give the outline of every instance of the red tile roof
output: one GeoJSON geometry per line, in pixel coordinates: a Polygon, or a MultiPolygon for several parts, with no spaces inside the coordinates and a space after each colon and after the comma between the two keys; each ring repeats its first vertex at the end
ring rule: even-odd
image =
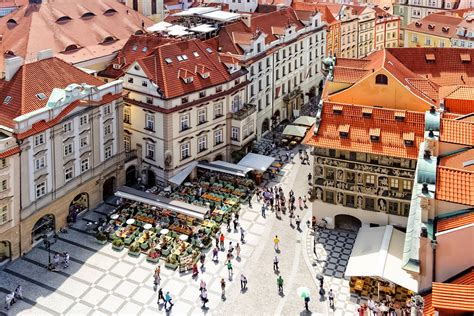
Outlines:
{"type": "Polygon", "coordinates": [[[10,81],[0,80],[0,102],[2,102],[2,110],[0,114],[0,124],[12,128],[14,127],[13,119],[17,117],[45,107],[51,93],[54,88],[66,88],[69,84],[76,83],[78,84],[85,83],[98,86],[104,83],[96,78],[61,60],[56,57],[47,59],[23,65],[17,72],[10,81]],[[41,100],[36,95],[42,93],[47,97],[41,100]],[[5,105],[6,96],[11,96],[11,100],[5,105]]]}
{"type": "Polygon", "coordinates": [[[0,32],[3,36],[3,51],[12,51],[15,55],[23,57],[29,60],[35,57],[40,50],[51,49],[59,57],[69,62],[79,62],[109,55],[121,49],[131,35],[142,30],[142,23],[146,28],[154,22],[115,0],[56,0],[54,1],[44,1],[40,4],[30,4],[25,6],[1,19],[0,26],[0,32]],[[103,43],[107,37],[113,37],[114,41],[103,43]],[[75,44],[79,49],[71,49],[75,44]],[[8,23],[9,19],[16,22],[8,23]],[[65,51],[68,47],[71,51],[65,51]],[[87,16],[82,15],[89,12],[87,16]]]}
{"type": "Polygon", "coordinates": [[[439,166],[437,172],[436,199],[468,205],[474,205],[474,172],[470,171],[451,168],[447,167],[439,166]]]}
{"type": "Polygon", "coordinates": [[[440,232],[449,230],[461,227],[472,224],[474,224],[474,211],[470,212],[451,217],[438,220],[437,225],[437,232],[440,232]]]}
{"type": "Polygon", "coordinates": [[[417,159],[419,144],[423,141],[424,125],[424,113],[407,111],[404,122],[395,120],[395,111],[391,109],[379,108],[373,108],[371,117],[364,117],[362,113],[367,107],[355,105],[339,104],[324,102],[320,123],[317,134],[313,135],[314,127],[308,132],[304,140],[305,144],[312,146],[325,148],[349,150],[349,151],[379,154],[394,157],[417,159]],[[414,142],[413,146],[406,146],[403,139],[403,133],[414,132],[414,142]],[[350,125],[349,133],[347,138],[341,138],[339,134],[339,128],[346,125],[350,125]],[[370,130],[380,130],[380,136],[379,140],[374,142],[370,138],[370,130]],[[338,106],[342,106],[342,113],[337,115],[333,113],[333,109],[338,106]]]}
{"type": "Polygon", "coordinates": [[[14,155],[20,152],[21,151],[19,146],[15,146],[0,153],[0,159],[6,158],[14,155]]]}
{"type": "Polygon", "coordinates": [[[467,120],[459,119],[447,119],[443,117],[441,120],[440,136],[440,140],[443,142],[454,143],[463,145],[474,146],[474,122],[467,120]]]}
{"type": "Polygon", "coordinates": [[[291,5],[293,9],[300,11],[313,12],[319,11],[322,15],[322,20],[328,24],[338,23],[337,22],[337,20],[334,15],[331,11],[330,7],[336,7],[341,8],[341,5],[335,4],[315,3],[299,2],[293,1],[291,5]]]}
{"type": "Polygon", "coordinates": [[[462,17],[454,16],[449,16],[442,14],[431,14],[421,19],[406,26],[406,29],[412,31],[450,39],[456,37],[456,30],[458,25],[463,21],[462,17]]]}
{"type": "Polygon", "coordinates": [[[227,82],[232,79],[242,76],[244,72],[240,71],[230,75],[226,67],[222,62],[218,53],[201,41],[196,39],[168,43],[158,47],[153,54],[137,61],[150,79],[156,83],[162,92],[163,98],[172,98],[194,92],[227,82]],[[200,75],[198,70],[203,67],[207,68],[210,75],[206,78],[200,75]],[[193,78],[193,82],[187,83],[181,78],[185,74],[193,78]],[[187,59],[181,61],[176,58],[180,55],[186,55],[187,59]],[[164,60],[172,60],[169,63],[164,60]]]}

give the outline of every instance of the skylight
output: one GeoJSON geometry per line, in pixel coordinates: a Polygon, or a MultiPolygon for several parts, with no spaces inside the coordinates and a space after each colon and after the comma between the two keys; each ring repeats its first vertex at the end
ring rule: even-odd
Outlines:
{"type": "Polygon", "coordinates": [[[194,50],[193,54],[195,57],[199,57],[199,53],[195,51],[194,50]]]}
{"type": "Polygon", "coordinates": [[[40,93],[36,94],[36,96],[39,100],[43,100],[46,99],[46,95],[43,93],[40,93]]]}
{"type": "Polygon", "coordinates": [[[12,97],[10,96],[6,96],[4,100],[3,101],[4,104],[9,104],[12,99],[12,97]]]}
{"type": "Polygon", "coordinates": [[[211,48],[207,47],[209,48],[206,48],[206,51],[210,54],[213,52],[211,48]]]}
{"type": "Polygon", "coordinates": [[[136,51],[137,49],[137,45],[135,45],[132,47],[132,51],[136,51]]]}
{"type": "Polygon", "coordinates": [[[188,60],[188,59],[187,55],[183,54],[182,56],[183,60],[188,60]]]}
{"type": "Polygon", "coordinates": [[[146,52],[147,51],[147,47],[143,47],[142,52],[146,52]]]}
{"type": "Polygon", "coordinates": [[[172,59],[170,58],[165,58],[165,62],[168,64],[171,64],[172,63],[172,59]]]}
{"type": "Polygon", "coordinates": [[[183,57],[180,55],[178,55],[177,58],[178,61],[183,61],[183,57]]]}

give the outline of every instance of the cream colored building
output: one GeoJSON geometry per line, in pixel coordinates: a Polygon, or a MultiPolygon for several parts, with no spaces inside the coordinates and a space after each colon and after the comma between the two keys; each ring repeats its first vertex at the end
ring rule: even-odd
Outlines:
{"type": "Polygon", "coordinates": [[[357,58],[359,50],[358,49],[358,27],[359,29],[358,23],[359,23],[357,15],[353,14],[351,7],[347,6],[343,6],[339,15],[339,19],[341,22],[341,42],[340,40],[341,52],[340,57],[345,58],[357,58]]]}
{"type": "Polygon", "coordinates": [[[14,175],[19,184],[13,183],[17,188],[15,195],[21,196],[21,219],[19,240],[6,240],[12,245],[20,244],[20,253],[27,251],[36,243],[41,241],[43,235],[51,233],[65,225],[69,216],[70,220],[73,214],[95,206],[113,194],[115,188],[122,183],[124,154],[123,148],[122,105],[122,81],[116,81],[106,84],[57,58],[52,58],[52,51],[44,51],[39,54],[36,62],[24,64],[20,57],[11,58],[6,60],[4,81],[1,96],[3,103],[17,110],[16,112],[6,111],[0,113],[2,124],[1,129],[3,133],[12,132],[19,145],[20,155],[13,167],[19,166],[14,175]]]}

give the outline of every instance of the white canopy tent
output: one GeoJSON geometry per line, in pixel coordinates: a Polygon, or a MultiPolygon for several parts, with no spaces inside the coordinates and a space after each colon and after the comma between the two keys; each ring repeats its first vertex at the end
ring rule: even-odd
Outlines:
{"type": "Polygon", "coordinates": [[[216,164],[203,162],[199,162],[197,166],[197,167],[209,170],[226,173],[229,174],[242,177],[246,177],[246,172],[239,167],[241,166],[236,166],[232,164],[234,166],[227,166],[216,164]]]}
{"type": "Polygon", "coordinates": [[[298,125],[310,127],[311,126],[315,123],[316,119],[315,117],[307,116],[301,116],[296,119],[296,120],[291,123],[294,125],[298,125]]]}
{"type": "Polygon", "coordinates": [[[228,12],[226,11],[225,11],[218,10],[207,13],[201,14],[202,17],[222,22],[228,22],[239,19],[241,15],[237,13],[228,12]]]}
{"type": "Polygon", "coordinates": [[[181,17],[187,16],[200,15],[214,11],[218,11],[220,9],[217,7],[193,7],[195,8],[190,8],[186,10],[182,11],[172,14],[172,16],[176,16],[181,17]]]}
{"type": "Polygon", "coordinates": [[[246,156],[239,161],[238,165],[250,168],[257,171],[263,172],[267,170],[272,164],[275,160],[275,158],[268,156],[252,153],[248,153],[246,156]]]}
{"type": "Polygon", "coordinates": [[[189,29],[190,31],[200,33],[208,33],[217,30],[217,28],[212,26],[213,25],[205,24],[199,24],[201,25],[197,25],[189,29]]]}
{"type": "Polygon", "coordinates": [[[390,225],[383,227],[362,227],[359,231],[346,269],[345,276],[354,277],[374,277],[386,280],[396,284],[414,292],[418,292],[418,281],[410,274],[402,268],[402,259],[405,234],[395,229],[390,225]]]}
{"type": "Polygon", "coordinates": [[[241,172],[246,174],[254,169],[250,168],[231,163],[224,161],[214,161],[210,163],[212,164],[222,166],[229,168],[234,168],[232,169],[240,170],[241,172]]]}
{"type": "Polygon", "coordinates": [[[154,194],[145,192],[138,190],[125,186],[119,188],[115,194],[118,198],[119,197],[154,206],[173,211],[178,213],[197,218],[202,220],[207,212],[206,208],[162,197],[158,197],[154,194]]]}
{"type": "Polygon", "coordinates": [[[172,24],[164,21],[157,23],[151,26],[146,29],[149,32],[159,32],[164,31],[168,28],[172,26],[172,24]]]}
{"type": "Polygon", "coordinates": [[[191,162],[190,164],[182,169],[175,175],[168,180],[169,182],[179,186],[180,185],[184,182],[184,181],[191,173],[195,168],[197,166],[198,162],[191,162]]]}
{"type": "Polygon", "coordinates": [[[282,134],[283,135],[290,136],[303,137],[306,135],[307,127],[303,126],[291,125],[287,125],[284,130],[282,134]]]}

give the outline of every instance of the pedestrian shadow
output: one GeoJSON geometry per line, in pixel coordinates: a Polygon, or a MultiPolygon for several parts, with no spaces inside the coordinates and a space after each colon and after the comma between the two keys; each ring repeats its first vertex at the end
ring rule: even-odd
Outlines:
{"type": "Polygon", "coordinates": [[[308,310],[304,309],[306,310],[302,310],[304,311],[300,312],[300,316],[307,316],[312,315],[312,312],[308,310]]]}
{"type": "Polygon", "coordinates": [[[202,306],[201,309],[204,315],[205,313],[205,316],[208,312],[210,308],[207,306],[202,306]]]}
{"type": "Polygon", "coordinates": [[[241,293],[244,294],[248,291],[248,288],[243,288],[245,289],[241,289],[241,293]]]}
{"type": "Polygon", "coordinates": [[[283,291],[280,291],[279,294],[280,297],[283,298],[285,297],[285,295],[283,291]]]}
{"type": "Polygon", "coordinates": [[[234,259],[238,262],[241,262],[242,258],[241,260],[241,257],[237,257],[234,259]]]}
{"type": "Polygon", "coordinates": [[[282,250],[278,249],[274,251],[278,254],[282,253],[281,252],[281,251],[282,250]]]}

